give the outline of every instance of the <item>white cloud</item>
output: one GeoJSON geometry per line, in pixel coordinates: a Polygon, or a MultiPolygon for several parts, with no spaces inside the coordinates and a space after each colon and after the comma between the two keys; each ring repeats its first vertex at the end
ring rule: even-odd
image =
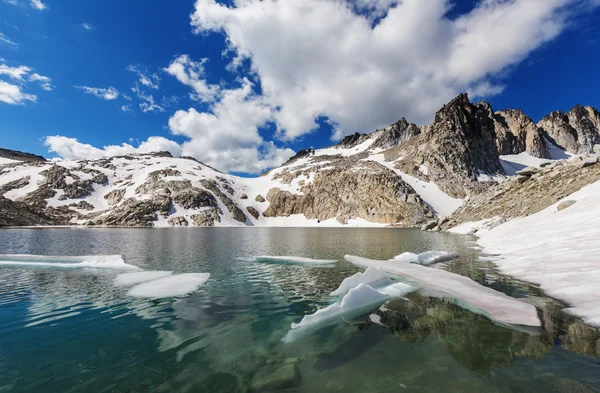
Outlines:
{"type": "Polygon", "coordinates": [[[219,86],[208,84],[204,77],[204,67],[203,65],[206,60],[206,58],[199,62],[191,60],[188,55],[180,55],[171,62],[171,64],[163,70],[178,79],[182,83],[190,87],[194,90],[190,95],[191,99],[207,102],[212,102],[216,97],[219,91],[219,86]]]}
{"type": "Polygon", "coordinates": [[[30,4],[33,8],[41,11],[46,9],[49,7],[40,0],[30,0],[30,4]]]}
{"type": "Polygon", "coordinates": [[[37,101],[37,95],[26,93],[23,89],[28,82],[39,82],[42,88],[48,91],[53,89],[50,78],[37,73],[29,74],[32,71],[32,68],[27,66],[21,65],[16,67],[12,67],[5,64],[3,59],[0,58],[0,76],[5,76],[17,82],[19,85],[0,80],[0,101],[9,104],[23,104],[28,101],[37,101]],[[27,79],[24,77],[29,75],[27,79]]]}
{"type": "Polygon", "coordinates": [[[24,81],[23,76],[27,74],[31,71],[31,68],[23,65],[16,67],[11,67],[4,64],[0,64],[0,75],[6,75],[11,78],[20,81],[24,81]]]}
{"type": "Polygon", "coordinates": [[[95,28],[92,24],[88,23],[81,23],[81,27],[84,29],[88,31],[92,31],[96,29],[95,28]]]}
{"type": "MultiPolygon", "coordinates": [[[[453,3],[448,0],[405,0],[396,2],[389,0],[233,0],[233,7],[213,0],[197,0],[191,22],[196,33],[224,32],[231,51],[237,53],[232,65],[241,64],[241,59],[248,59],[260,80],[265,105],[278,109],[274,115],[282,139],[293,140],[313,130],[319,117],[328,117],[337,127],[334,131],[336,137],[355,132],[365,132],[388,125],[402,116],[421,124],[432,122],[435,111],[459,92],[470,91],[483,96],[501,93],[502,86],[491,82],[509,67],[519,63],[535,50],[564,31],[569,17],[585,8],[577,6],[588,0],[482,0],[468,13],[451,19],[448,15],[453,3]]],[[[215,94],[208,94],[210,87],[203,79],[202,63],[192,63],[187,56],[180,56],[165,70],[190,87],[208,103],[215,94]]]]}
{"type": "Polygon", "coordinates": [[[74,88],[84,91],[87,94],[91,94],[99,98],[106,100],[114,100],[118,98],[120,94],[117,89],[111,86],[107,88],[100,88],[84,86],[79,86],[75,85],[74,88]]]}
{"type": "Polygon", "coordinates": [[[122,111],[125,112],[131,112],[131,106],[129,105],[122,105],[121,108],[122,111]]]}
{"type": "Polygon", "coordinates": [[[18,47],[18,44],[10,39],[9,37],[4,34],[0,32],[0,42],[5,44],[9,46],[14,48],[18,47]]]}
{"type": "Polygon", "coordinates": [[[155,103],[154,97],[150,94],[143,92],[139,87],[135,87],[131,89],[136,95],[140,101],[139,106],[141,111],[145,113],[150,112],[164,112],[164,108],[159,105],[155,103]]]}
{"type": "Polygon", "coordinates": [[[11,84],[4,81],[0,81],[0,101],[5,103],[14,105],[23,104],[27,101],[36,101],[37,97],[32,94],[28,94],[23,91],[20,86],[11,84]]]}
{"type": "Polygon", "coordinates": [[[210,112],[199,112],[193,108],[186,111],[179,110],[169,119],[169,126],[173,134],[182,135],[190,139],[182,144],[183,155],[191,155],[208,164],[224,171],[257,174],[267,169],[280,164],[293,155],[294,150],[278,148],[273,142],[265,142],[257,130],[274,119],[274,113],[271,107],[265,103],[263,98],[252,94],[252,84],[247,80],[243,80],[240,88],[222,91],[220,100],[212,105],[210,112]]]}
{"type": "Polygon", "coordinates": [[[54,87],[51,84],[51,80],[48,76],[43,76],[37,73],[34,73],[29,76],[28,80],[31,81],[35,81],[40,82],[41,86],[44,90],[49,91],[53,90],[54,87]]]}
{"type": "Polygon", "coordinates": [[[156,72],[151,74],[146,71],[143,71],[138,67],[131,65],[126,68],[129,71],[137,74],[139,78],[139,83],[143,86],[153,89],[158,89],[160,82],[160,78],[156,72]]]}
{"type": "Polygon", "coordinates": [[[92,159],[113,156],[137,153],[147,153],[161,151],[168,151],[175,156],[181,155],[181,147],[175,142],[163,137],[155,136],[150,137],[136,147],[130,144],[124,143],[120,145],[108,145],[100,149],[88,144],[81,143],[75,138],[71,138],[56,135],[58,136],[48,136],[45,140],[45,144],[48,148],[50,152],[54,152],[64,159],[71,160],[92,159]]]}

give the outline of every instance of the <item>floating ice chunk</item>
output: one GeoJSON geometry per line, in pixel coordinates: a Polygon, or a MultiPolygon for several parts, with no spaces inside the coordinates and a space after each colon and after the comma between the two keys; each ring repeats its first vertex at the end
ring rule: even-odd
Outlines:
{"type": "Polygon", "coordinates": [[[121,255],[106,255],[84,256],[55,256],[33,255],[15,255],[5,254],[0,256],[0,266],[18,267],[61,268],[87,268],[102,269],[125,270],[143,270],[135,266],[125,263],[121,255]]]}
{"type": "Polygon", "coordinates": [[[143,272],[139,272],[127,273],[119,274],[113,281],[116,286],[124,286],[138,284],[143,282],[150,281],[165,277],[172,275],[173,271],[145,271],[143,272]]]}
{"type": "Polygon", "coordinates": [[[351,289],[343,298],[340,303],[335,303],[310,315],[306,315],[299,323],[292,323],[290,331],[283,337],[282,341],[287,342],[291,342],[310,335],[324,327],[335,323],[342,319],[350,320],[363,315],[377,309],[383,304],[389,300],[390,296],[379,291],[362,283],[351,289]]]}
{"type": "Polygon", "coordinates": [[[406,252],[397,256],[392,259],[396,261],[411,263],[416,264],[427,265],[447,261],[454,259],[456,256],[456,254],[448,252],[440,251],[430,251],[419,254],[412,253],[410,252],[406,252]]]}
{"type": "Polygon", "coordinates": [[[135,286],[128,291],[128,295],[136,297],[155,298],[160,298],[186,295],[195,291],[203,284],[207,281],[210,275],[209,273],[189,273],[185,274],[172,275],[139,284],[135,286]]]}
{"type": "Polygon", "coordinates": [[[390,274],[401,276],[410,281],[421,284],[432,293],[436,293],[439,296],[451,300],[459,306],[503,324],[514,325],[541,326],[536,307],[479,284],[464,276],[437,269],[433,269],[419,265],[400,262],[395,260],[387,261],[373,260],[356,256],[346,255],[344,259],[356,265],[366,267],[380,267],[390,274]]]}
{"type": "Polygon", "coordinates": [[[390,295],[390,297],[403,297],[410,293],[414,292],[420,288],[415,285],[411,285],[404,283],[399,282],[377,289],[381,292],[390,295]]]}
{"type": "Polygon", "coordinates": [[[315,259],[302,257],[290,256],[257,256],[253,259],[257,262],[275,263],[292,264],[312,264],[319,265],[328,264],[332,264],[337,262],[337,260],[315,259]]]}
{"type": "Polygon", "coordinates": [[[350,277],[345,278],[337,289],[331,293],[331,296],[342,296],[347,294],[351,289],[357,287],[360,283],[376,288],[384,287],[393,284],[383,269],[374,267],[370,267],[364,272],[359,272],[350,277]]]}

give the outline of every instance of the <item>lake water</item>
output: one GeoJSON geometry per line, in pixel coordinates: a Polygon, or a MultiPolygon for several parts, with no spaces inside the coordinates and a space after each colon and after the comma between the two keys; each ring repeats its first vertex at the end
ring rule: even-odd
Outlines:
{"type": "Polygon", "coordinates": [[[541,295],[537,289],[497,274],[489,262],[481,261],[462,236],[395,229],[207,228],[157,229],[14,229],[0,230],[0,253],[64,255],[122,254],[126,262],[146,269],[212,273],[209,282],[188,297],[147,300],[128,297],[126,288],[115,287],[112,281],[118,272],[78,269],[0,268],[0,392],[243,392],[272,390],[290,392],[600,392],[599,337],[597,331],[560,311],[563,306],[541,295]],[[516,297],[528,297],[539,306],[544,328],[534,334],[507,329],[447,302],[415,293],[391,302],[354,323],[341,322],[321,330],[317,334],[289,344],[281,341],[292,323],[332,303],[329,293],[338,287],[342,280],[360,270],[343,260],[344,253],[385,260],[405,251],[421,252],[431,250],[455,251],[461,256],[445,268],[516,297]],[[259,263],[246,259],[255,255],[290,255],[340,260],[333,268],[259,263]]]}

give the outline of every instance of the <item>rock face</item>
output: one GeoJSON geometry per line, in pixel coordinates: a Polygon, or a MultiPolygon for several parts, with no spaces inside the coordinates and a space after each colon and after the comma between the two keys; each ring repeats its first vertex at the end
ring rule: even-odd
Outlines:
{"type": "Polygon", "coordinates": [[[549,154],[547,146],[542,136],[541,130],[538,127],[531,119],[520,110],[503,110],[496,112],[495,117],[497,121],[496,128],[496,142],[498,151],[500,155],[518,154],[525,151],[535,157],[542,158],[549,158],[549,154]]]}
{"type": "Polygon", "coordinates": [[[495,123],[494,113],[488,103],[471,104],[466,94],[462,94],[438,111],[432,126],[423,128],[421,135],[400,146],[396,154],[403,157],[397,164],[397,168],[406,173],[423,178],[423,168],[426,168],[426,179],[434,182],[444,191],[453,197],[464,198],[472,192],[478,190],[481,185],[477,183],[477,177],[480,172],[504,174],[504,170],[500,164],[498,148],[496,144],[495,123]]]}
{"type": "Polygon", "coordinates": [[[56,223],[52,218],[34,211],[25,203],[21,202],[16,202],[0,196],[0,227],[5,226],[28,226],[51,225],[55,225],[56,223]]]}
{"type": "Polygon", "coordinates": [[[597,109],[588,106],[584,106],[577,105],[568,112],[566,114],[560,111],[556,111],[545,117],[538,123],[550,140],[570,153],[577,154],[588,154],[593,153],[594,145],[600,143],[600,114],[597,109]]]}
{"type": "Polygon", "coordinates": [[[381,130],[381,134],[375,140],[370,147],[373,149],[379,148],[386,149],[399,145],[412,138],[420,134],[421,132],[420,128],[414,124],[410,123],[404,118],[403,118],[396,123],[385,129],[381,130]]]}
{"type": "MultiPolygon", "coordinates": [[[[276,188],[270,190],[266,198],[270,204],[263,214],[266,217],[288,216],[300,213],[309,219],[327,220],[335,217],[340,223],[347,223],[349,219],[360,218],[367,221],[414,226],[424,221],[428,210],[413,189],[405,183],[389,169],[375,162],[336,157],[334,169],[320,170],[315,173],[313,182],[301,188],[302,194],[296,194],[276,188]]],[[[281,175],[282,180],[298,177],[298,172],[287,172],[281,175]]],[[[299,172],[311,172],[311,168],[300,167],[299,172]]]]}

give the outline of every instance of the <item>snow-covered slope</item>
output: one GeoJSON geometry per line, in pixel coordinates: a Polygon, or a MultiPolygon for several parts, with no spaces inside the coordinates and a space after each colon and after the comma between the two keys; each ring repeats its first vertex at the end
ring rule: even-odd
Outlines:
{"type": "MultiPolygon", "coordinates": [[[[570,305],[569,311],[583,319],[587,323],[600,327],[600,180],[586,187],[538,213],[502,224],[493,229],[478,231],[479,243],[485,252],[498,254],[503,258],[496,262],[501,272],[519,279],[538,284],[549,295],[565,301],[570,305]]],[[[485,223],[481,222],[470,227],[485,227],[485,223]]]]}

